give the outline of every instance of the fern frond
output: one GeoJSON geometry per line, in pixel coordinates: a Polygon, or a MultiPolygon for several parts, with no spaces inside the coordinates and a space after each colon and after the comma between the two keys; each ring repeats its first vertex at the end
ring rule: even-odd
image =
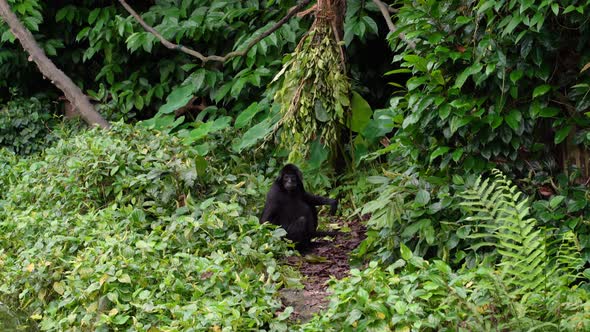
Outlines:
{"type": "Polygon", "coordinates": [[[461,196],[465,200],[460,205],[471,215],[463,221],[474,223],[477,231],[469,236],[473,239],[486,239],[485,242],[476,243],[472,248],[477,249],[484,245],[493,247],[501,256],[500,265],[502,278],[514,298],[521,298],[528,292],[537,290],[545,284],[546,276],[545,269],[546,255],[543,237],[534,218],[528,218],[529,210],[528,201],[518,189],[500,172],[495,169],[493,179],[480,180],[476,181],[473,187],[465,191],[461,196]],[[496,242],[489,242],[490,238],[496,242]]]}

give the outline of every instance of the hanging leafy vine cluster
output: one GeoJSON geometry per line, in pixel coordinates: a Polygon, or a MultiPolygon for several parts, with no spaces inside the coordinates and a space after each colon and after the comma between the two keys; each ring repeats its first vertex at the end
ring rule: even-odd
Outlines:
{"type": "Polygon", "coordinates": [[[280,136],[282,145],[290,150],[289,160],[294,161],[299,160],[307,155],[309,148],[309,143],[319,138],[321,145],[330,146],[334,152],[334,144],[339,142],[341,125],[345,124],[346,109],[350,106],[350,83],[347,77],[340,46],[329,17],[322,17],[318,13],[318,17],[307,35],[303,38],[294,52],[290,56],[277,78],[284,75],[282,85],[275,95],[275,100],[281,107],[281,120],[282,130],[280,136]]]}

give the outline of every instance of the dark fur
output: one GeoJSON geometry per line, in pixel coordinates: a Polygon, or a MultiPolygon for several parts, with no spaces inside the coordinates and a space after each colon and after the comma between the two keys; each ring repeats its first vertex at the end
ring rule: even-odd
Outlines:
{"type": "Polygon", "coordinates": [[[314,195],[306,192],[303,185],[303,177],[301,172],[294,164],[288,164],[283,167],[268,193],[260,222],[262,223],[267,221],[273,224],[283,227],[287,232],[287,238],[297,243],[301,247],[306,247],[310,242],[312,237],[319,235],[317,231],[318,221],[318,214],[316,206],[323,205],[331,205],[330,213],[334,215],[337,209],[337,200],[314,195]],[[289,182],[288,175],[295,175],[297,185],[295,189],[291,190],[286,190],[284,183],[289,182]]]}

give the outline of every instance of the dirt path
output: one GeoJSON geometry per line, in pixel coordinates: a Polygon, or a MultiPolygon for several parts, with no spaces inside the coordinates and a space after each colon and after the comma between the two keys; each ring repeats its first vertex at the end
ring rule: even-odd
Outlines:
{"type": "Polygon", "coordinates": [[[294,310],[292,319],[304,322],[308,320],[317,312],[326,308],[329,302],[326,282],[333,276],[338,279],[347,276],[350,269],[349,258],[350,253],[365,237],[365,227],[363,222],[359,220],[345,221],[339,219],[338,224],[343,231],[331,239],[326,238],[314,240],[312,248],[303,256],[292,256],[287,259],[288,264],[298,267],[304,277],[304,290],[286,289],[282,291],[283,302],[285,306],[292,306],[294,310]]]}

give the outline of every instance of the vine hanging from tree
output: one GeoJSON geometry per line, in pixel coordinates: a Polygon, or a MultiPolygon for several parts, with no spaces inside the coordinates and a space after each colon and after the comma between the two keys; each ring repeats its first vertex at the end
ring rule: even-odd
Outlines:
{"type": "Polygon", "coordinates": [[[342,28],[342,20],[345,9],[343,0],[319,0],[314,7],[316,18],[308,33],[304,36],[277,77],[283,76],[282,86],[275,95],[275,101],[281,105],[281,144],[290,149],[289,161],[299,161],[308,154],[310,143],[319,138],[321,144],[329,147],[334,157],[336,150],[336,145],[340,140],[341,127],[346,123],[347,111],[350,105],[349,97],[351,89],[349,79],[346,74],[345,57],[341,44],[342,28]]]}

